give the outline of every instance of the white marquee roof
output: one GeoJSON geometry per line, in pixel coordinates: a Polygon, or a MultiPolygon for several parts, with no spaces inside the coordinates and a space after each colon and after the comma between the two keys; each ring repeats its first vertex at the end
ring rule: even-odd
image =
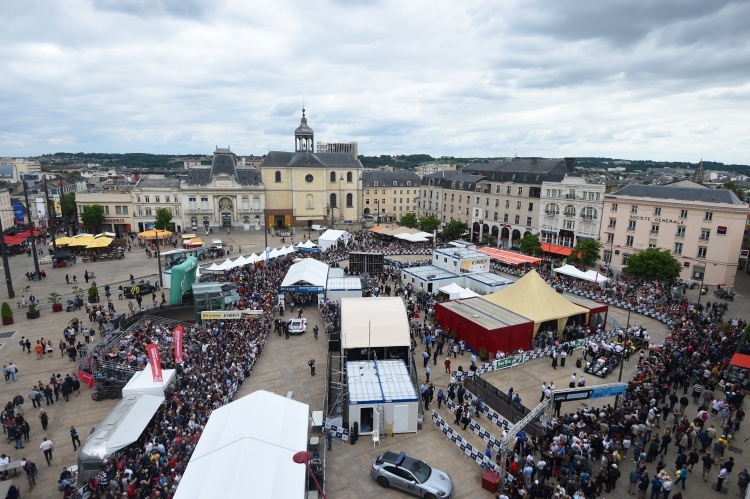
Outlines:
{"type": "Polygon", "coordinates": [[[361,349],[369,346],[373,348],[399,346],[410,346],[409,324],[404,304],[401,298],[395,297],[380,297],[376,298],[341,298],[341,340],[343,349],[361,349]]]}

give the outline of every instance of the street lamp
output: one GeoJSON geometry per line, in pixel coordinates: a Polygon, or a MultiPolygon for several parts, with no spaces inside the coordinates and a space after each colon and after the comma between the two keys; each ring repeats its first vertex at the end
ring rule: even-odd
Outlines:
{"type": "Polygon", "coordinates": [[[381,199],[375,199],[375,201],[377,205],[377,223],[380,224],[381,222],[380,200],[381,199]]]}
{"type": "Polygon", "coordinates": [[[310,475],[313,479],[315,484],[323,499],[326,499],[326,496],[322,488],[314,474],[309,463],[312,458],[312,454],[308,452],[304,451],[300,451],[293,455],[293,461],[298,464],[305,464],[308,471],[310,475]]]}
{"type": "MultiPolygon", "coordinates": [[[[618,383],[620,383],[622,379],[622,376],[624,364],[624,349],[620,356],[620,367],[618,379],[618,383]]],[[[630,323],[631,311],[632,311],[629,307],[628,312],[627,323],[625,333],[627,337],[630,323]]],[[[618,408],[619,406],[620,395],[616,395],[615,408],[618,408]]]]}

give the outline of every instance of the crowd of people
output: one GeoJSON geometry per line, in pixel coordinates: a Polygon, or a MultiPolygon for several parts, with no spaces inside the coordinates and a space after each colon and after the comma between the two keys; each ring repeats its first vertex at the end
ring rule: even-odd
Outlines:
{"type": "Polygon", "coordinates": [[[370,252],[381,253],[386,256],[395,255],[432,255],[433,243],[429,242],[413,243],[374,235],[368,231],[363,231],[362,233],[352,236],[347,245],[342,243],[336,246],[330,248],[321,254],[321,261],[330,265],[349,259],[349,252],[370,252]]]}
{"type": "MultiPolygon", "coordinates": [[[[236,268],[223,277],[236,284],[241,298],[238,308],[263,309],[264,315],[252,319],[225,321],[209,321],[190,327],[184,336],[183,363],[174,363],[173,323],[158,319],[144,319],[110,343],[107,350],[97,350],[96,354],[108,367],[130,372],[148,368],[147,344],[157,344],[163,367],[177,369],[176,381],[166,394],[166,401],[136,442],[118,452],[112,459],[104,461],[101,470],[89,480],[87,486],[93,497],[120,497],[124,494],[130,498],[171,497],[179,484],[198,439],[213,410],[229,402],[252,369],[262,351],[273,321],[273,309],[279,285],[291,262],[290,258],[280,258],[267,263],[236,268]]],[[[65,497],[72,497],[74,487],[67,486],[65,497]]]]}

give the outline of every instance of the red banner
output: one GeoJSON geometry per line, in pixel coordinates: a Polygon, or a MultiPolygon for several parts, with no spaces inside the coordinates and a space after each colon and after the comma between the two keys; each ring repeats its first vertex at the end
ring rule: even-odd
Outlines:
{"type": "Polygon", "coordinates": [[[174,330],[174,339],[173,337],[174,345],[174,353],[175,363],[180,364],[183,362],[183,344],[184,326],[177,326],[174,330]]]}
{"type": "Polygon", "coordinates": [[[147,350],[148,356],[151,367],[153,379],[156,382],[163,382],[162,371],[160,356],[157,345],[153,344],[147,344],[147,350]]]}

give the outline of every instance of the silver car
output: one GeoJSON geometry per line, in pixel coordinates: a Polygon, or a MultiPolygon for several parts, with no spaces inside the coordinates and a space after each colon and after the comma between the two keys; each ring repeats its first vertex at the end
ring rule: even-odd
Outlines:
{"type": "Polygon", "coordinates": [[[403,452],[399,454],[391,452],[382,453],[373,461],[370,473],[371,477],[378,482],[381,487],[386,488],[392,487],[425,499],[452,498],[454,486],[450,477],[442,471],[432,468],[422,461],[408,456],[403,452]]]}

